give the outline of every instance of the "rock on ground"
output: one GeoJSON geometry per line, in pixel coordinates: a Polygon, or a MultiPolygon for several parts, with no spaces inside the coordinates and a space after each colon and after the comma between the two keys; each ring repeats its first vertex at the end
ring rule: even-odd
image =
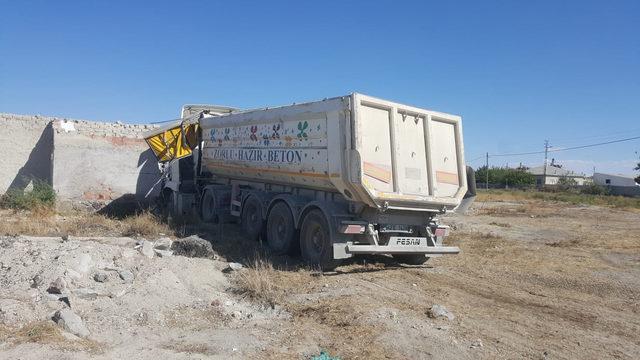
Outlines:
{"type": "Polygon", "coordinates": [[[106,273],[102,272],[99,272],[94,274],[93,278],[96,282],[100,282],[102,283],[107,281],[108,280],[108,276],[106,273]]]}
{"type": "Polygon", "coordinates": [[[67,283],[65,279],[61,277],[58,277],[57,279],[52,282],[47,290],[47,292],[54,294],[61,294],[65,291],[67,287],[67,283]]]}
{"type": "Polygon", "coordinates": [[[196,235],[193,235],[188,237],[174,241],[171,246],[171,251],[172,249],[175,255],[179,255],[191,257],[208,258],[215,258],[216,255],[209,241],[203,239],[196,235]]]}
{"type": "Polygon", "coordinates": [[[57,311],[56,312],[53,317],[52,320],[67,331],[77,336],[84,337],[88,337],[90,333],[82,320],[79,316],[69,309],[65,308],[57,311]]]}
{"type": "Polygon", "coordinates": [[[170,238],[166,237],[165,237],[157,239],[154,243],[154,248],[158,250],[170,250],[173,242],[170,238]]]}
{"type": "Polygon", "coordinates": [[[150,242],[146,240],[143,240],[142,243],[138,249],[142,255],[143,255],[148,258],[153,258],[155,254],[153,246],[153,243],[150,242]]]}
{"type": "Polygon", "coordinates": [[[432,318],[445,318],[451,321],[455,319],[455,316],[443,306],[441,305],[435,304],[427,311],[427,315],[432,318]]]}
{"type": "Polygon", "coordinates": [[[225,272],[238,271],[244,268],[244,267],[242,264],[234,262],[230,262],[229,264],[228,262],[228,267],[224,270],[225,272]]]}
{"type": "Polygon", "coordinates": [[[125,283],[129,283],[133,282],[134,278],[135,278],[134,274],[130,270],[122,269],[117,271],[119,276],[125,283]]]}

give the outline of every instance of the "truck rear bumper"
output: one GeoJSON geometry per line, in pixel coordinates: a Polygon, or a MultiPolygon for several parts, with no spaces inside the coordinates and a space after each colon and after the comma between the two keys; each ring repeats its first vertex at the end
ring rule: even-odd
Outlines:
{"type": "Polygon", "coordinates": [[[408,247],[410,246],[392,246],[370,245],[360,245],[348,244],[346,247],[346,252],[350,254],[431,254],[435,255],[450,254],[458,254],[461,250],[457,247],[433,246],[408,247]]]}

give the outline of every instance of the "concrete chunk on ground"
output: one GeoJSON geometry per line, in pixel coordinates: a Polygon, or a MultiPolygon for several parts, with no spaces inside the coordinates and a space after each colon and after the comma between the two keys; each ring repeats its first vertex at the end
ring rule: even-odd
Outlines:
{"type": "Polygon", "coordinates": [[[55,294],[61,294],[65,291],[67,287],[67,283],[65,279],[61,277],[58,277],[57,279],[52,282],[47,290],[48,293],[55,294]]]}
{"type": "Polygon", "coordinates": [[[226,272],[238,271],[243,269],[244,267],[242,264],[234,262],[229,262],[228,265],[229,266],[225,269],[223,270],[226,272]]]}
{"type": "Polygon", "coordinates": [[[173,255],[173,251],[169,250],[154,249],[155,253],[160,257],[169,257],[173,255]]]}
{"type": "Polygon", "coordinates": [[[455,319],[455,316],[445,308],[445,307],[441,305],[435,304],[427,311],[427,315],[432,318],[445,318],[450,321],[455,319]]]}
{"type": "Polygon", "coordinates": [[[191,236],[174,241],[171,247],[175,255],[180,255],[189,257],[208,258],[216,258],[216,255],[209,241],[203,239],[196,235],[191,236]]]}
{"type": "Polygon", "coordinates": [[[125,283],[129,283],[133,282],[134,278],[135,278],[134,273],[129,270],[125,269],[121,269],[117,271],[119,276],[125,283]]]}
{"type": "Polygon", "coordinates": [[[98,272],[94,274],[93,279],[97,282],[105,283],[108,279],[108,275],[106,273],[102,272],[98,272]]]}
{"type": "Polygon", "coordinates": [[[156,240],[155,240],[154,244],[154,248],[157,250],[170,250],[173,242],[170,238],[166,237],[164,237],[156,240]]]}
{"type": "Polygon", "coordinates": [[[52,319],[55,322],[65,330],[77,336],[86,338],[91,334],[80,317],[71,310],[67,308],[56,311],[52,319]]]}
{"type": "Polygon", "coordinates": [[[153,243],[150,242],[146,240],[143,240],[141,244],[138,248],[139,252],[143,255],[148,258],[152,258],[156,255],[155,254],[153,246],[153,243]]]}

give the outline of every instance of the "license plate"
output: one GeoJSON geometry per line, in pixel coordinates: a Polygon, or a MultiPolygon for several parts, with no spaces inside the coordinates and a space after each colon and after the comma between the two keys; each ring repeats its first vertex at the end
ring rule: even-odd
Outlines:
{"type": "Polygon", "coordinates": [[[389,245],[406,246],[428,246],[426,237],[409,237],[397,236],[394,236],[390,237],[389,245]]]}

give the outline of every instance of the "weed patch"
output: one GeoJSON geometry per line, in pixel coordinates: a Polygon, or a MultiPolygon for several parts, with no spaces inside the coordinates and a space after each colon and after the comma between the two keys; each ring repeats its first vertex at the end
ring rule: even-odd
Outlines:
{"type": "Polygon", "coordinates": [[[56,196],[55,191],[51,185],[41,180],[32,180],[33,187],[31,190],[9,189],[0,199],[0,207],[11,209],[22,210],[51,209],[55,206],[56,196]]]}

